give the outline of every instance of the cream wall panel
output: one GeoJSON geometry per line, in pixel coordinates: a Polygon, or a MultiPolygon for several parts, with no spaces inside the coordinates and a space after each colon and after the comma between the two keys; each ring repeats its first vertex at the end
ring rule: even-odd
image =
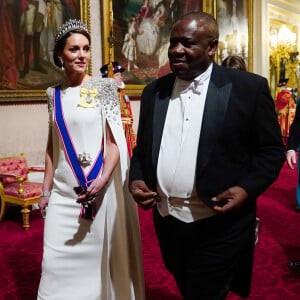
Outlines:
{"type": "Polygon", "coordinates": [[[253,0],[253,13],[254,17],[253,24],[253,72],[265,77],[268,78],[269,73],[268,72],[268,66],[269,62],[268,53],[267,32],[266,28],[268,28],[267,15],[267,11],[266,0],[253,0]]]}
{"type": "Polygon", "coordinates": [[[10,105],[0,105],[0,157],[14,155],[23,152],[26,154],[29,165],[36,164],[40,164],[44,162],[45,153],[48,129],[48,119],[47,104],[14,104],[10,105]]]}
{"type": "Polygon", "coordinates": [[[91,37],[92,65],[92,75],[95,76],[100,76],[100,68],[102,65],[102,52],[101,31],[101,24],[100,5],[100,1],[89,1],[90,9],[90,25],[91,37]]]}
{"type": "Polygon", "coordinates": [[[138,123],[139,115],[140,105],[140,101],[131,101],[131,107],[134,120],[133,125],[134,133],[137,134],[138,123]]]}

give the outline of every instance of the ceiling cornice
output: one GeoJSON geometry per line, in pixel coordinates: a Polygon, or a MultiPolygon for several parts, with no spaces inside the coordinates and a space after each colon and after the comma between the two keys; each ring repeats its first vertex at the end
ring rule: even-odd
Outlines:
{"type": "Polygon", "coordinates": [[[296,14],[300,14],[300,0],[269,0],[268,3],[272,4],[285,10],[290,11],[296,14]]]}

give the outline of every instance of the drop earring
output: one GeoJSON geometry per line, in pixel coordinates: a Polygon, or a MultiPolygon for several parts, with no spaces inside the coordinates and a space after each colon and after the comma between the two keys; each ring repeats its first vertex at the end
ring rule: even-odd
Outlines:
{"type": "Polygon", "coordinates": [[[64,63],[62,59],[60,57],[61,69],[64,70],[64,63]]]}

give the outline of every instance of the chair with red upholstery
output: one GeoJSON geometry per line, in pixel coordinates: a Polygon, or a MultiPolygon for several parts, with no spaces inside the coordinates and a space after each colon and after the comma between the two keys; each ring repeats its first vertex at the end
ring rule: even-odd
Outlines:
{"type": "Polygon", "coordinates": [[[7,204],[11,204],[21,206],[21,211],[23,218],[23,227],[26,231],[30,228],[29,219],[30,209],[32,205],[38,202],[39,200],[42,189],[42,183],[36,182],[30,182],[28,179],[28,173],[32,171],[45,171],[42,169],[32,169],[27,167],[27,163],[25,155],[22,152],[20,155],[9,157],[0,158],[0,196],[1,200],[0,215],[0,222],[4,215],[6,210],[7,204]]]}

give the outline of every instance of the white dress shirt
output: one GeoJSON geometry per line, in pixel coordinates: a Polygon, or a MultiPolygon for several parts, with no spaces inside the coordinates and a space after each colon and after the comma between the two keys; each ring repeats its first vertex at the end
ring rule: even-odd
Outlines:
{"type": "Polygon", "coordinates": [[[216,213],[199,199],[195,187],[195,176],[197,160],[198,146],[205,102],[209,81],[212,69],[212,63],[207,70],[192,81],[186,81],[176,78],[167,112],[158,159],[157,174],[158,182],[157,189],[162,201],[157,204],[158,210],[162,216],[171,215],[187,223],[211,216],[216,213]]]}

